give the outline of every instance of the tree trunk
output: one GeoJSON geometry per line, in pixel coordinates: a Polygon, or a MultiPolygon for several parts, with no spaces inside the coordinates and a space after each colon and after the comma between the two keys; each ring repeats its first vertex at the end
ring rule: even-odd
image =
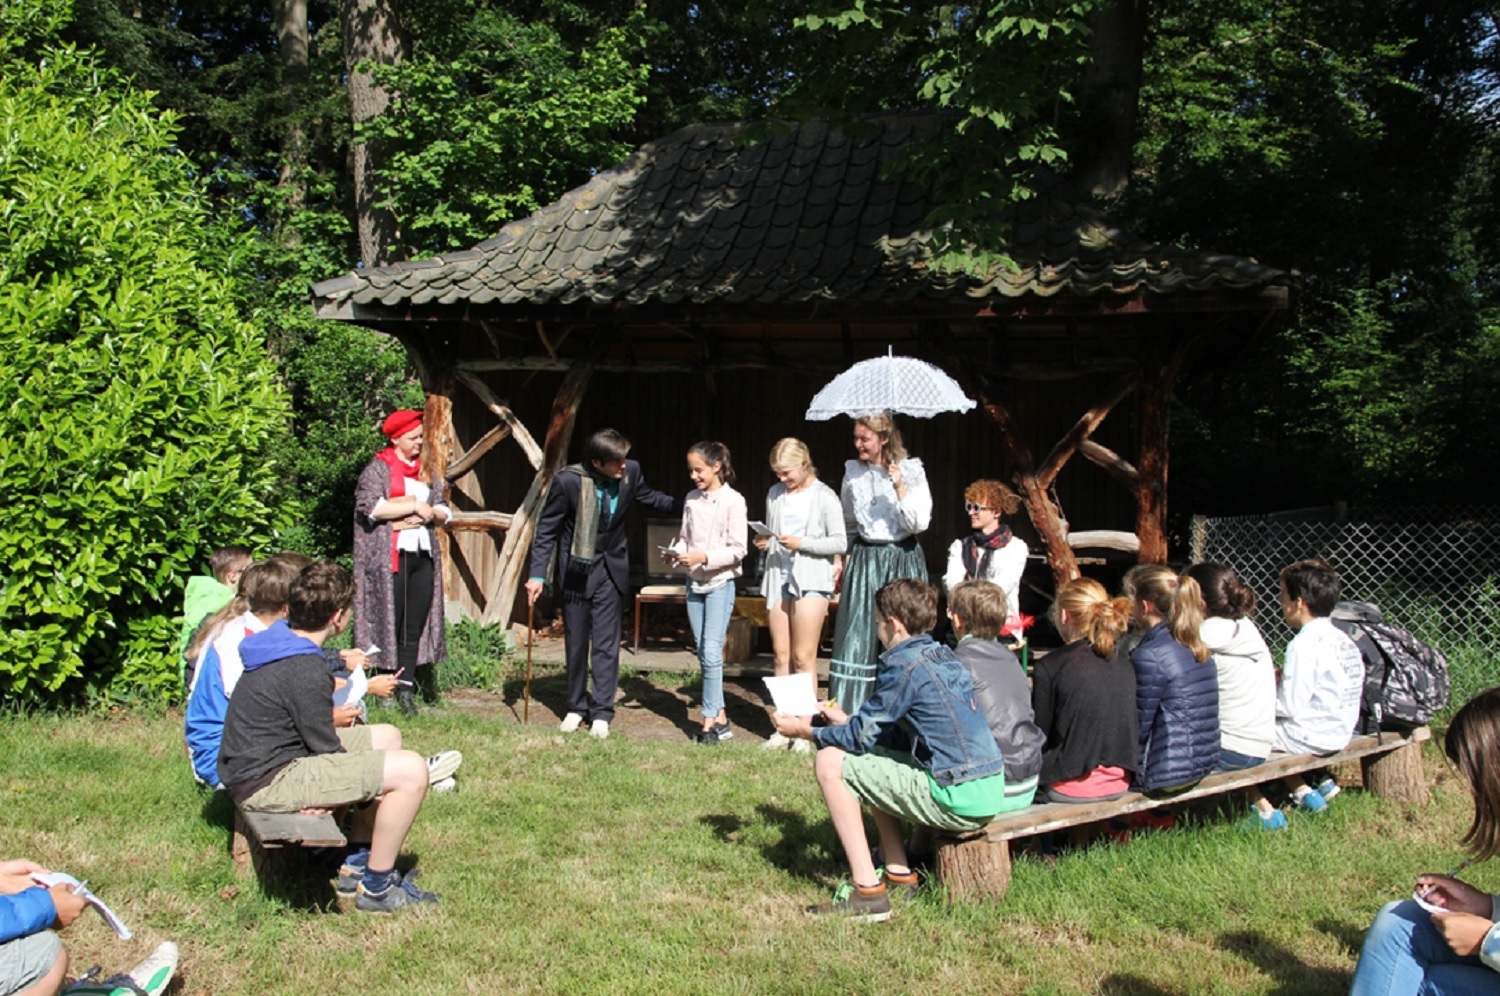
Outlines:
{"type": "Polygon", "coordinates": [[[403,60],[407,50],[406,37],[395,11],[395,0],[340,0],[341,29],[349,87],[351,118],[356,133],[351,144],[355,201],[361,257],[366,267],[389,263],[398,235],[395,216],[389,209],[376,206],[381,197],[377,172],[383,165],[380,142],[359,132],[389,109],[391,94],[374,81],[374,65],[393,65],[403,60]]]}
{"type": "Polygon", "coordinates": [[[985,835],[969,839],[939,838],[936,854],[937,876],[946,888],[950,900],[967,900],[1003,897],[1007,891],[1011,877],[1011,864],[1008,841],[990,841],[985,835]]]}
{"type": "Polygon", "coordinates": [[[1372,756],[1361,759],[1364,786],[1368,791],[1385,800],[1401,803],[1425,804],[1428,800],[1421,744],[1415,743],[1385,754],[1372,756]]]}
{"type": "Polygon", "coordinates": [[[1076,145],[1074,180],[1080,188],[1097,196],[1113,196],[1126,188],[1131,170],[1147,19],[1148,0],[1111,0],[1088,19],[1091,28],[1090,57],[1079,88],[1080,127],[1076,145]]]}
{"type": "MultiPolygon", "coordinates": [[[[309,68],[310,41],[307,0],[277,0],[276,9],[278,46],[282,59],[282,111],[284,124],[278,185],[284,196],[283,207],[289,214],[302,210],[306,204],[307,153],[305,126],[300,114],[309,68]]],[[[278,235],[283,245],[296,245],[300,240],[294,227],[282,225],[278,229],[278,235]]]]}
{"type": "Polygon", "coordinates": [[[1139,382],[1139,439],[1136,469],[1138,474],[1136,532],[1140,542],[1138,562],[1144,564],[1162,564],[1169,558],[1165,524],[1166,520],[1170,402],[1172,387],[1168,366],[1161,358],[1162,345],[1156,335],[1142,334],[1141,372],[1139,382]]]}

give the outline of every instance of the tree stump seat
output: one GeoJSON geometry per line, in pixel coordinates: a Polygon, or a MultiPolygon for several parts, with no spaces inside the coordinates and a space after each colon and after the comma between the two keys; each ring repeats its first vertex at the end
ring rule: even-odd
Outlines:
{"type": "Polygon", "coordinates": [[[1041,803],[1001,816],[982,829],[964,834],[933,833],[936,876],[947,888],[950,899],[1000,897],[1006,893],[1012,875],[1008,841],[1249,788],[1287,776],[1357,760],[1361,763],[1365,788],[1380,797],[1403,803],[1425,803],[1428,798],[1421,756],[1421,743],[1431,738],[1431,730],[1424,726],[1413,730],[1355,737],[1343,751],[1327,756],[1273,754],[1264,764],[1245,770],[1209,775],[1190,790],[1167,799],[1150,798],[1136,791],[1114,800],[1083,804],[1041,803]]]}
{"type": "Polygon", "coordinates": [[[343,847],[347,842],[333,814],[270,813],[247,811],[236,805],[231,850],[236,870],[242,873],[252,866],[259,881],[289,877],[293,872],[298,848],[343,847]]]}

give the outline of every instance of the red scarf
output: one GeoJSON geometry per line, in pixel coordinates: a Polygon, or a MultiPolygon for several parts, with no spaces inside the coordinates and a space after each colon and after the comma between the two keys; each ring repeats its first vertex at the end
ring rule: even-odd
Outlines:
{"type": "MultiPolygon", "coordinates": [[[[393,447],[389,446],[376,453],[376,457],[389,467],[391,480],[388,498],[392,499],[406,496],[404,480],[408,477],[418,478],[420,471],[419,462],[408,463],[399,456],[393,447]]],[[[393,573],[399,570],[399,557],[396,530],[390,529],[391,569],[393,573]]]]}

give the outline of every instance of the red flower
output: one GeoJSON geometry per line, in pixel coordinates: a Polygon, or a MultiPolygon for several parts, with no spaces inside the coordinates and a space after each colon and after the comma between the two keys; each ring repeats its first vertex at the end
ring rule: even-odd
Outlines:
{"type": "Polygon", "coordinates": [[[1008,617],[1004,626],[1001,631],[1001,636],[1011,635],[1018,639],[1024,637],[1025,630],[1033,625],[1035,621],[1033,616],[1019,613],[1013,613],[1008,617]]]}

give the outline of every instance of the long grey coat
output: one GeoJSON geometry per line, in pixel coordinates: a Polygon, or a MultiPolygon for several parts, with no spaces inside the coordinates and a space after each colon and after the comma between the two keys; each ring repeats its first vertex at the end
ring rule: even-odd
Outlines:
{"type": "MultiPolygon", "coordinates": [[[[390,497],[390,470],[383,461],[374,457],[362,471],[355,492],[353,547],[355,592],[354,639],[356,648],[364,649],[374,642],[383,652],[376,658],[383,666],[394,666],[396,645],[391,559],[392,528],[388,522],[372,523],[368,515],[380,501],[390,497]]],[[[443,563],[441,542],[433,527],[429,525],[433,563],[433,596],[430,610],[419,643],[417,660],[419,665],[443,661],[446,657],[444,618],[443,563]]],[[[432,483],[431,505],[444,503],[446,483],[439,479],[432,483]]]]}

